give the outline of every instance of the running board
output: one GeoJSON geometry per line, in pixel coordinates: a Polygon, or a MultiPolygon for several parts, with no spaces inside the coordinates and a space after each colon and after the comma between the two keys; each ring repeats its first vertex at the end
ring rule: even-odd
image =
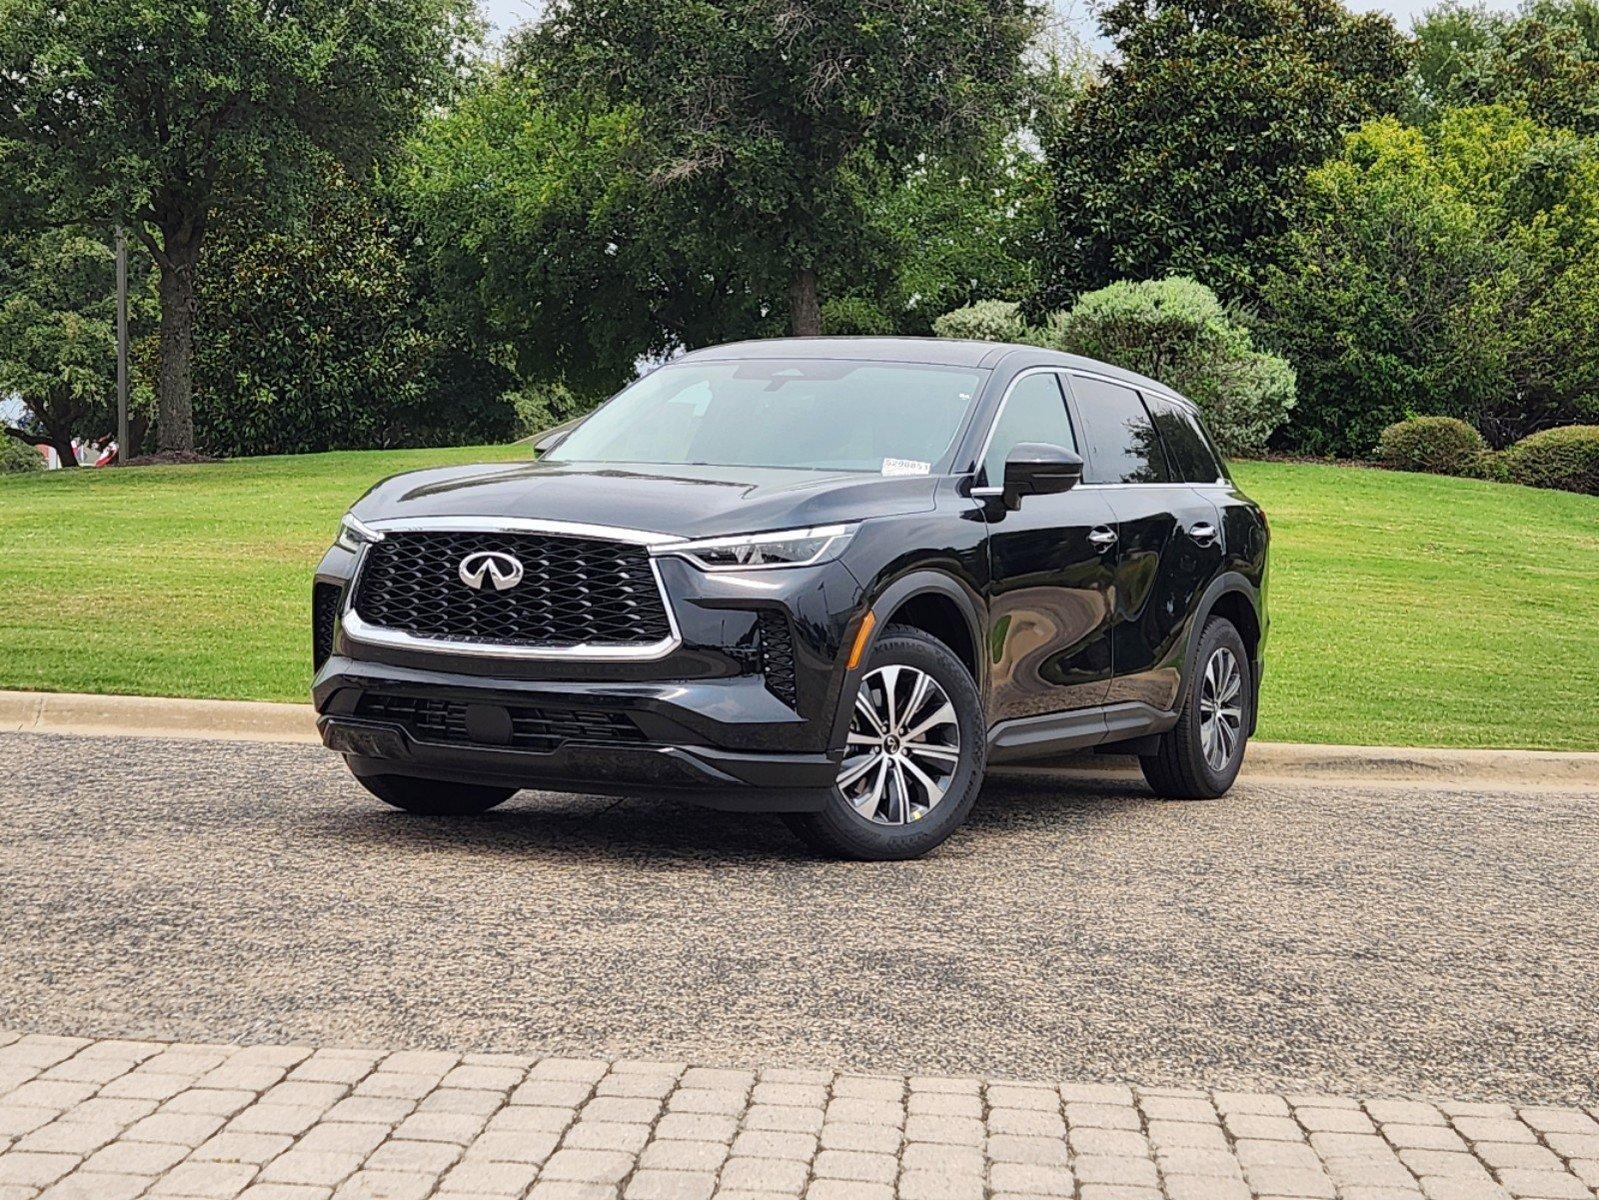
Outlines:
{"type": "Polygon", "coordinates": [[[1067,712],[1007,720],[993,727],[988,734],[988,762],[992,765],[1027,762],[1035,763],[1110,743],[1119,743],[1163,733],[1175,725],[1179,713],[1162,711],[1141,702],[1131,701],[1067,712]]]}

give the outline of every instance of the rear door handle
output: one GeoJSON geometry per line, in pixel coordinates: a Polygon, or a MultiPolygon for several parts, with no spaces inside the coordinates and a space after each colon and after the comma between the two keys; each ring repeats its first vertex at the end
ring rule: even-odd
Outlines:
{"type": "Polygon", "coordinates": [[[1112,529],[1103,526],[1093,529],[1088,535],[1088,540],[1102,551],[1110,548],[1118,542],[1118,534],[1112,529]]]}
{"type": "Polygon", "coordinates": [[[1199,522],[1187,529],[1190,536],[1198,545],[1207,546],[1214,544],[1217,539],[1217,529],[1213,524],[1206,522],[1199,522]]]}

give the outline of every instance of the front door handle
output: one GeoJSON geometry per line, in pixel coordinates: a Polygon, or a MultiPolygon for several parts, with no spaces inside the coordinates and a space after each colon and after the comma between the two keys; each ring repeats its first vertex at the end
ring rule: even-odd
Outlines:
{"type": "Polygon", "coordinates": [[[1088,535],[1089,541],[1102,551],[1107,550],[1116,544],[1118,540],[1118,534],[1112,529],[1103,526],[1092,529],[1088,535]]]}
{"type": "Polygon", "coordinates": [[[1187,529],[1190,536],[1199,546],[1211,546],[1217,539],[1217,529],[1213,524],[1206,522],[1199,522],[1187,529]]]}

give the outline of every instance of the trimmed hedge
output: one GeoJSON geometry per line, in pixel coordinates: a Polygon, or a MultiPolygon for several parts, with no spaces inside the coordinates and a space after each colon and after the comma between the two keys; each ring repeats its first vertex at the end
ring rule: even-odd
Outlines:
{"type": "Polygon", "coordinates": [[[1488,449],[1487,443],[1477,430],[1462,420],[1440,416],[1424,416],[1404,420],[1390,425],[1383,430],[1376,447],[1377,458],[1385,465],[1400,470],[1427,472],[1455,476],[1477,475],[1483,470],[1482,460],[1488,449]]]}
{"type": "Polygon", "coordinates": [[[1516,443],[1504,452],[1503,458],[1511,480],[1528,486],[1559,489],[1599,496],[1599,425],[1579,425],[1548,429],[1532,435],[1516,443]]]}

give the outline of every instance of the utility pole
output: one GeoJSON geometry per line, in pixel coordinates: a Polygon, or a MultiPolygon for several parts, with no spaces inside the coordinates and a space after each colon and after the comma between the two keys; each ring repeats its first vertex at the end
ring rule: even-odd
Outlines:
{"type": "Polygon", "coordinates": [[[129,439],[128,388],[128,309],[127,244],[125,227],[118,225],[116,232],[117,326],[117,397],[118,401],[117,464],[122,466],[131,455],[129,439]]]}

